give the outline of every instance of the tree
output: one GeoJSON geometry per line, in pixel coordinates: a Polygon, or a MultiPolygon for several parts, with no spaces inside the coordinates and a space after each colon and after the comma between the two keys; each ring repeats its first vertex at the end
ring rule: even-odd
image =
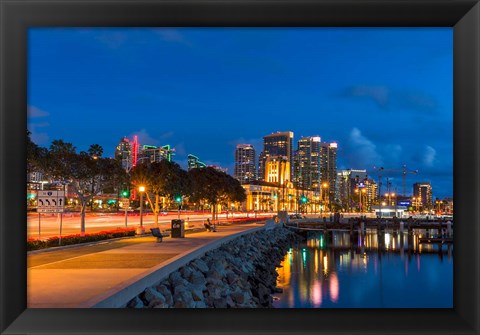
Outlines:
{"type": "Polygon", "coordinates": [[[103,158],[95,155],[101,155],[104,149],[97,145],[92,145],[88,152],[84,152],[76,153],[76,149],[73,145],[62,140],[53,140],[45,160],[45,171],[48,176],[64,185],[69,184],[71,188],[77,195],[81,205],[81,234],[85,234],[85,216],[87,203],[96,195],[101,194],[103,190],[114,185],[115,181],[124,177],[117,175],[123,171],[116,160],[107,158],[103,158]]]}
{"type": "Polygon", "coordinates": [[[195,202],[205,201],[212,206],[212,219],[215,220],[217,212],[217,205],[221,204],[225,204],[229,201],[241,202],[246,199],[245,191],[237,180],[223,172],[217,170],[211,167],[204,168],[197,168],[189,171],[190,179],[192,182],[192,200],[197,201],[195,202]]]}
{"type": "Polygon", "coordinates": [[[146,196],[152,211],[154,215],[155,225],[158,226],[158,216],[161,209],[160,206],[160,198],[163,197],[172,200],[176,196],[183,196],[188,195],[190,186],[189,175],[176,163],[165,160],[161,160],[160,162],[148,163],[143,163],[138,165],[132,170],[131,175],[132,183],[136,188],[142,185],[146,187],[146,196]],[[152,197],[155,199],[152,201],[152,197]]]}

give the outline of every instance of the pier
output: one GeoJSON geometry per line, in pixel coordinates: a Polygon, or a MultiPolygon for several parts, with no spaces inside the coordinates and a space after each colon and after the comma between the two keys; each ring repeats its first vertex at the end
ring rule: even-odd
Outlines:
{"type": "MultiPolygon", "coordinates": [[[[315,232],[323,232],[328,242],[332,240],[333,232],[344,232],[349,234],[352,248],[359,241],[363,244],[367,232],[374,233],[379,237],[389,233],[400,239],[400,245],[402,249],[405,245],[410,253],[414,253],[420,250],[427,251],[425,248],[420,248],[420,245],[426,244],[431,245],[438,245],[437,252],[442,252],[442,245],[453,245],[453,221],[441,219],[424,219],[402,218],[372,218],[360,217],[344,219],[336,215],[332,221],[327,221],[326,218],[314,218],[294,220],[290,220],[284,224],[288,228],[294,230],[298,233],[306,235],[315,232]]],[[[378,249],[384,248],[383,238],[378,238],[378,249]]]]}
{"type": "Polygon", "coordinates": [[[429,231],[432,230],[437,230],[437,236],[444,236],[453,237],[453,220],[446,221],[443,219],[420,219],[420,220],[409,218],[371,218],[359,217],[357,218],[339,219],[332,221],[327,221],[326,219],[314,218],[294,220],[288,221],[285,225],[286,227],[303,231],[329,231],[333,230],[354,232],[359,231],[366,232],[366,229],[374,229],[378,231],[392,230],[401,232],[406,231],[410,234],[415,230],[421,229],[429,231]]]}

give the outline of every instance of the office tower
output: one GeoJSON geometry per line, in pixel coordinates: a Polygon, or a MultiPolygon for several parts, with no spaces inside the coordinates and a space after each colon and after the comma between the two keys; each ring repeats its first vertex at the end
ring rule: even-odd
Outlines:
{"type": "Polygon", "coordinates": [[[274,156],[281,157],[285,157],[289,163],[289,170],[287,175],[289,176],[289,181],[293,181],[293,169],[290,168],[293,167],[293,132],[288,131],[286,132],[279,132],[273,133],[269,135],[264,136],[264,146],[259,158],[258,179],[261,180],[266,180],[266,174],[265,165],[268,157],[273,158],[274,156]]]}
{"type": "Polygon", "coordinates": [[[158,162],[165,159],[171,162],[173,153],[175,150],[170,148],[170,145],[166,145],[161,147],[150,145],[143,145],[142,147],[140,160],[143,162],[148,162],[152,163],[154,162],[158,162]]]}
{"type": "Polygon", "coordinates": [[[201,162],[197,156],[190,154],[189,153],[187,157],[188,163],[188,170],[190,171],[191,169],[198,168],[205,168],[206,166],[207,165],[202,162],[201,162]]]}
{"type": "Polygon", "coordinates": [[[414,197],[419,198],[420,198],[418,203],[417,201],[417,205],[420,204],[425,209],[431,209],[432,207],[433,202],[432,195],[432,188],[430,182],[420,182],[418,183],[413,184],[413,191],[414,197]]]}
{"type": "Polygon", "coordinates": [[[337,175],[337,168],[336,170],[337,162],[337,143],[331,142],[333,143],[321,143],[320,154],[320,180],[322,185],[326,183],[328,186],[328,198],[330,202],[335,201],[335,195],[337,175]]]}
{"type": "Polygon", "coordinates": [[[239,144],[236,146],[235,155],[234,178],[240,181],[241,184],[247,184],[257,180],[256,165],[256,156],[254,147],[250,144],[239,144]]]}
{"type": "Polygon", "coordinates": [[[130,142],[128,138],[124,137],[120,140],[120,141],[115,150],[115,159],[121,161],[122,168],[126,170],[128,173],[132,167],[132,147],[130,142]]]}
{"type": "Polygon", "coordinates": [[[366,170],[347,169],[349,170],[338,170],[336,183],[335,198],[343,209],[350,211],[357,207],[361,204],[364,210],[370,209],[377,201],[378,185],[373,179],[369,178],[366,170]]]}
{"type": "Polygon", "coordinates": [[[296,187],[303,189],[307,189],[316,191],[320,191],[320,178],[321,174],[320,167],[320,160],[321,152],[320,148],[321,140],[319,136],[314,136],[312,137],[302,137],[298,142],[298,146],[294,156],[294,182],[296,187]]]}

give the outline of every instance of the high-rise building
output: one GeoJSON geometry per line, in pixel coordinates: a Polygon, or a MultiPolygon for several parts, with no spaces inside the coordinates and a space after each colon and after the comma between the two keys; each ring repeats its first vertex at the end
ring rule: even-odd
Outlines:
{"type": "Polygon", "coordinates": [[[378,185],[373,179],[369,178],[366,170],[347,169],[349,170],[338,170],[337,175],[335,197],[343,209],[350,211],[359,206],[361,202],[363,209],[369,208],[377,202],[378,185]]]}
{"type": "Polygon", "coordinates": [[[120,140],[120,141],[116,148],[115,153],[115,159],[121,161],[122,168],[126,170],[128,173],[132,167],[132,147],[130,142],[128,138],[124,137],[120,140]]]}
{"type": "Polygon", "coordinates": [[[320,178],[321,184],[327,183],[328,187],[328,195],[330,202],[334,201],[335,197],[336,188],[337,172],[337,143],[334,142],[330,143],[321,143],[320,148],[320,178]]]}
{"type": "Polygon", "coordinates": [[[272,158],[275,156],[283,157],[287,157],[289,164],[289,172],[288,170],[289,181],[293,181],[293,169],[290,168],[293,167],[293,132],[289,131],[285,132],[279,132],[273,133],[269,135],[264,136],[264,145],[263,150],[260,155],[258,165],[258,180],[266,180],[266,174],[265,165],[268,157],[272,158]]]}
{"type": "Polygon", "coordinates": [[[303,189],[307,189],[316,191],[320,191],[321,182],[320,184],[321,177],[320,162],[321,152],[320,148],[321,140],[319,136],[315,136],[311,137],[303,137],[298,141],[298,145],[294,159],[294,178],[293,180],[296,187],[303,189]]]}
{"type": "Polygon", "coordinates": [[[235,155],[234,178],[240,181],[241,184],[247,184],[256,180],[257,180],[256,161],[256,156],[254,147],[250,144],[239,144],[236,146],[235,155]]]}
{"type": "Polygon", "coordinates": [[[170,145],[167,145],[160,147],[155,146],[151,145],[143,145],[142,147],[140,160],[145,161],[152,163],[154,162],[158,162],[165,159],[171,162],[174,149],[171,149],[170,145]]]}
{"type": "Polygon", "coordinates": [[[189,153],[187,157],[188,163],[188,170],[190,171],[191,169],[198,168],[205,168],[206,166],[207,165],[202,162],[201,162],[197,156],[190,154],[189,153]]]}
{"type": "Polygon", "coordinates": [[[431,209],[433,204],[432,191],[432,187],[430,183],[431,182],[421,182],[413,184],[413,193],[414,197],[419,198],[420,198],[419,202],[423,208],[427,209],[431,209]]]}

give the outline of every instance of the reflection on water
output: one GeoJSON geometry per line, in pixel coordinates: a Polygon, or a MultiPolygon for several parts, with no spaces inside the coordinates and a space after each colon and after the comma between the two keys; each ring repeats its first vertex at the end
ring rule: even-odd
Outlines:
{"type": "Polygon", "coordinates": [[[419,244],[418,239],[422,236],[418,233],[409,237],[406,233],[381,233],[367,231],[366,236],[356,236],[352,239],[348,232],[319,233],[310,236],[305,243],[291,247],[278,270],[278,287],[283,288],[283,293],[274,295],[274,307],[281,308],[442,308],[453,308],[453,245],[441,245],[419,244]]]}

